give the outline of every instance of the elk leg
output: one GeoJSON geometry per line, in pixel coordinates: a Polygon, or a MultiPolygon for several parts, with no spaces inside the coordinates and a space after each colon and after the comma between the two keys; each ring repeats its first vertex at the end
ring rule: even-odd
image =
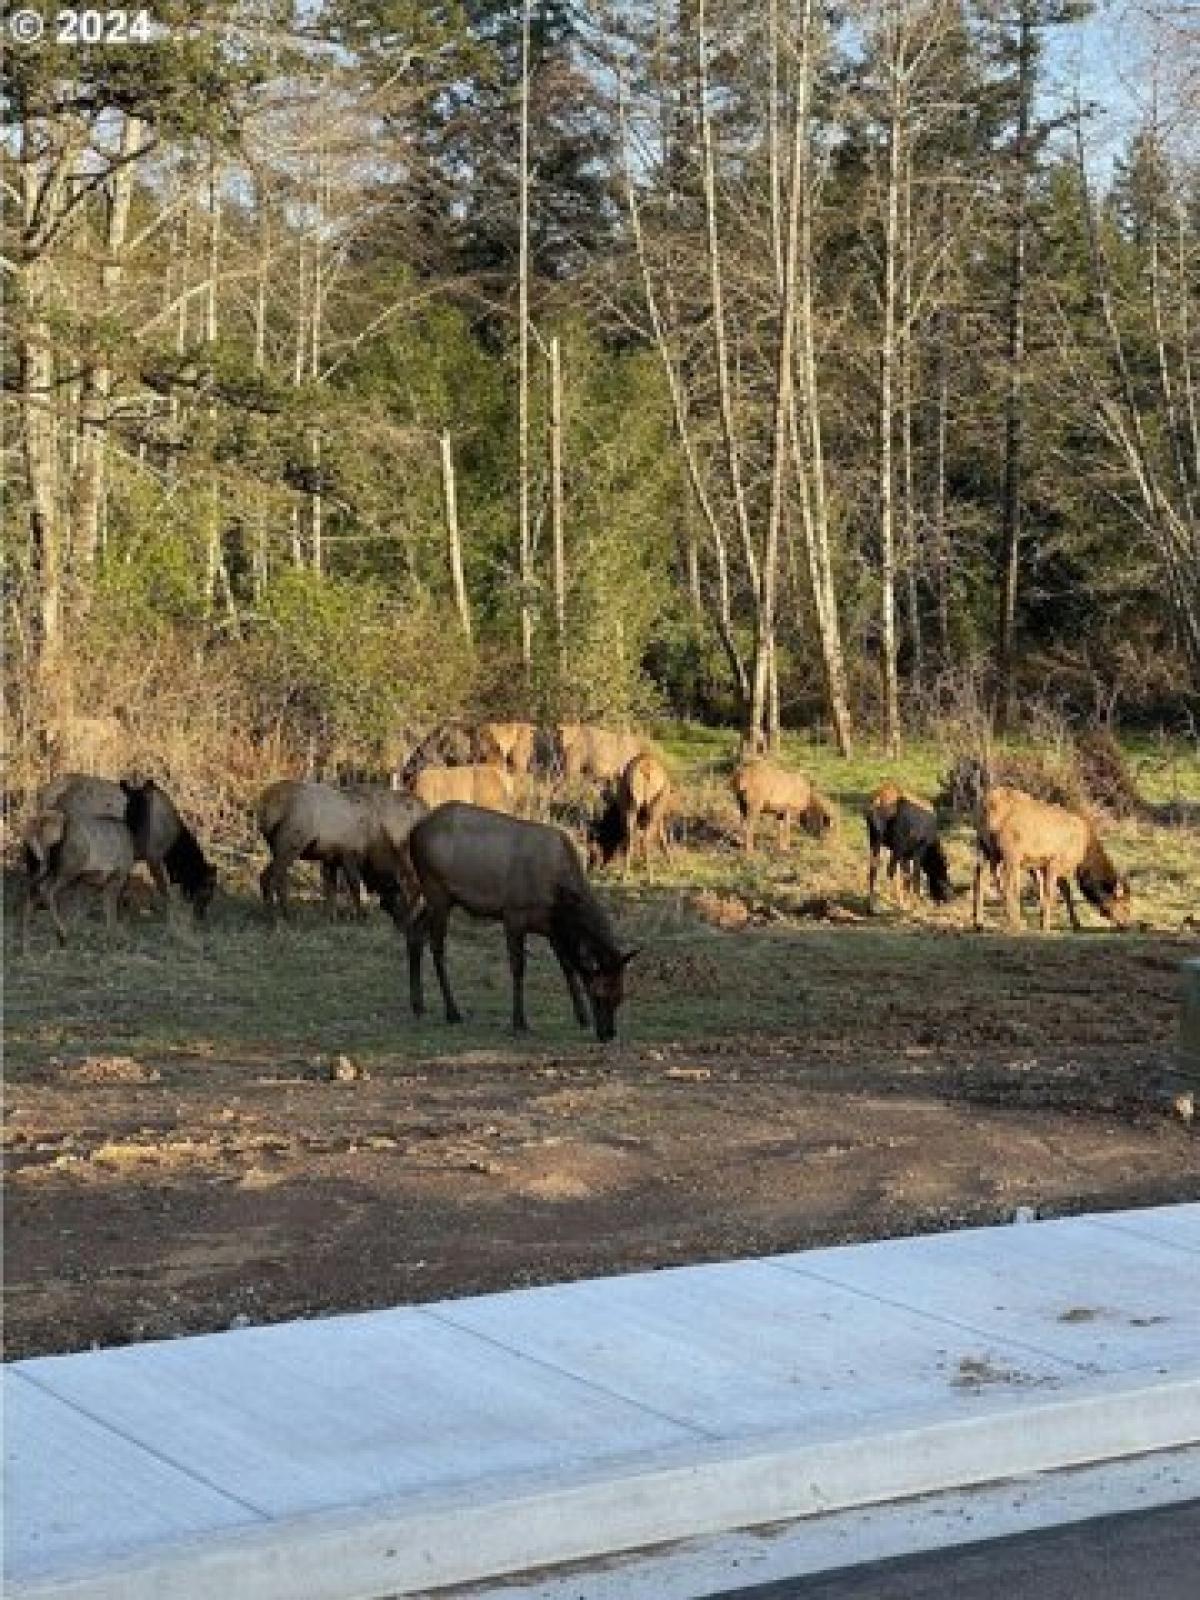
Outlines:
{"type": "Polygon", "coordinates": [[[161,900],[165,914],[169,915],[171,902],[170,893],[170,882],[161,859],[147,860],[147,866],[156,889],[161,900]]]}
{"type": "Polygon", "coordinates": [[[429,906],[430,941],[434,965],[445,1007],[446,1022],[451,1023],[460,1023],[463,1017],[455,1002],[449,986],[445,956],[448,907],[429,906]]]}
{"type": "Polygon", "coordinates": [[[42,885],[39,891],[39,897],[51,916],[59,946],[65,946],[67,942],[66,930],[57,905],[57,889],[48,883],[42,885]]]}
{"type": "Polygon", "coordinates": [[[289,886],[289,870],[297,854],[284,850],[275,855],[261,876],[260,885],[273,923],[279,913],[286,919],[290,919],[289,886]]]}
{"type": "Polygon", "coordinates": [[[868,887],[868,899],[869,909],[872,914],[876,912],[878,903],[877,884],[881,855],[881,845],[872,835],[870,839],[870,849],[868,887]]]}
{"type": "Polygon", "coordinates": [[[336,920],[337,914],[337,888],[338,866],[337,861],[321,861],[320,866],[323,901],[331,919],[336,920]]]}
{"type": "Polygon", "coordinates": [[[974,868],[973,879],[973,925],[976,930],[981,930],[983,925],[982,918],[982,889],[984,866],[984,859],[982,853],[977,851],[974,868]]]}
{"type": "Polygon", "coordinates": [[[786,810],[780,813],[778,829],[778,846],[781,852],[787,852],[790,847],[790,813],[786,810]]]}
{"type": "Polygon", "coordinates": [[[1005,895],[1006,917],[1009,927],[1019,927],[1021,922],[1020,890],[1021,886],[1021,871],[1019,862],[1011,862],[1005,861],[1001,869],[1005,895]]]}
{"type": "Polygon", "coordinates": [[[404,929],[408,960],[411,1011],[416,1016],[423,1015],[425,1007],[424,1002],[422,969],[424,947],[429,934],[428,918],[423,910],[410,915],[404,929]]]}
{"type": "Polygon", "coordinates": [[[673,849],[670,841],[667,818],[664,813],[658,820],[658,839],[662,855],[669,864],[673,858],[673,849]]]}
{"type": "Polygon", "coordinates": [[[1058,885],[1067,908],[1071,926],[1073,931],[1080,931],[1081,924],[1076,911],[1070,880],[1066,875],[1058,878],[1058,885]]]}
{"type": "Polygon", "coordinates": [[[757,817],[755,812],[748,808],[746,813],[744,831],[744,849],[747,854],[753,854],[755,849],[754,840],[755,828],[757,817]]]}
{"type": "Polygon", "coordinates": [[[107,932],[111,935],[116,932],[118,917],[118,906],[126,881],[121,875],[109,879],[103,890],[103,902],[107,932]]]}
{"type": "Polygon", "coordinates": [[[588,1029],[591,1025],[591,1020],[582,983],[578,974],[571,962],[565,945],[556,939],[551,939],[551,946],[558,961],[570,994],[576,1019],[581,1028],[588,1029]]]}
{"type": "Polygon", "coordinates": [[[351,915],[358,920],[363,920],[365,913],[361,896],[362,881],[360,868],[356,862],[348,858],[342,861],[341,870],[345,880],[351,904],[351,915]]]}
{"type": "Polygon", "coordinates": [[[513,989],[512,1014],[513,1032],[527,1032],[529,1028],[524,1001],[524,985],[526,964],[525,929],[506,923],[505,929],[513,989]]]}
{"type": "Polygon", "coordinates": [[[24,953],[28,951],[33,912],[37,904],[44,903],[40,885],[35,884],[31,879],[27,883],[22,908],[21,931],[21,948],[24,953]]]}

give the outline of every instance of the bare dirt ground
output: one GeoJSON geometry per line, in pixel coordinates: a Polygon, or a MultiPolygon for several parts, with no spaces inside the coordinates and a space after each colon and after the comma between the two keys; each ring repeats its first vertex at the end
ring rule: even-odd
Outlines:
{"type": "Polygon", "coordinates": [[[557,975],[541,955],[531,965],[532,1040],[506,1036],[507,975],[496,930],[463,930],[451,950],[469,1022],[449,1031],[436,1015],[414,1025],[401,1005],[398,951],[383,921],[332,930],[311,910],[299,928],[267,936],[251,910],[232,908],[202,940],[147,913],[110,949],[97,929],[84,947],[13,960],[10,971],[6,1218],[7,1354],[12,1357],[550,1281],[1008,1218],[1020,1204],[1055,1213],[1200,1196],[1200,1140],[1170,1105],[1179,962],[1198,948],[1194,936],[1006,936],[866,923],[719,928],[690,921],[639,959],[618,1047],[600,1047],[572,1031],[557,975]]]}

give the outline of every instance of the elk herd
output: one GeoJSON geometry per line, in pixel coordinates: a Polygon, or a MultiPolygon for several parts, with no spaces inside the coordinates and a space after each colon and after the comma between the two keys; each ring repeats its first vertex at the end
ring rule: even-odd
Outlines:
{"type": "MultiPolygon", "coordinates": [[[[255,816],[270,857],[258,880],[269,919],[289,914],[289,874],[296,861],[317,863],[329,911],[336,913],[339,891],[359,915],[363,890],[375,895],[406,939],[412,1011],[423,1012],[423,950],[430,948],[448,1022],[461,1019],[447,973],[446,935],[452,909],[503,925],[512,977],[512,1023],[518,1031],[527,1027],[524,992],[526,938],[533,933],[547,940],[559,964],[579,1023],[610,1039],[632,950],[624,950],[588,876],[617,860],[627,874],[638,851],[648,867],[652,846],[668,859],[678,796],[663,758],[637,734],[570,722],[545,731],[527,722],[493,723],[419,741],[388,785],[282,779],[259,794],[255,816]],[[569,832],[518,814],[536,783],[593,790],[595,806],[583,829],[586,863],[569,832]]],[[[67,939],[58,901],[81,882],[99,889],[110,928],[136,861],[144,861],[164,902],[174,884],[200,919],[213,899],[217,873],[170,797],[156,782],[66,774],[43,787],[23,834],[26,886],[21,939],[27,945],[31,913],[44,906],[62,943],[67,939]]],[[[1002,899],[1010,926],[1019,925],[1022,882],[1031,877],[1044,930],[1060,892],[1073,927],[1079,927],[1072,886],[1112,924],[1126,928],[1130,919],[1129,884],[1116,872],[1090,817],[997,784],[984,790],[975,815],[974,924],[983,925],[985,872],[1002,899]]],[[[892,781],[881,785],[866,803],[869,908],[877,910],[880,866],[900,903],[923,892],[940,905],[954,896],[935,809],[892,781]]],[[[758,754],[737,755],[730,780],[749,854],[762,817],[777,819],[779,849],[788,850],[793,824],[820,839],[838,824],[836,809],[805,776],[758,754]]]]}

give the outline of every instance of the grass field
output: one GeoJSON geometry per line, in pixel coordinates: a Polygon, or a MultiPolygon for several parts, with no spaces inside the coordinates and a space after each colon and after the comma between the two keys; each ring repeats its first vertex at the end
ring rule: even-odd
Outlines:
{"type": "MultiPolygon", "coordinates": [[[[970,932],[967,893],[948,906],[866,915],[863,798],[895,766],[873,753],[845,763],[816,746],[788,749],[838,805],[843,825],[823,842],[799,834],[785,856],[764,828],[761,854],[747,860],[734,839],[736,815],[720,769],[730,740],[690,730],[661,740],[688,798],[673,862],[600,882],[626,941],[640,945],[615,1046],[601,1048],[575,1027],[556,966],[536,940],[531,951],[528,1038],[508,1032],[509,978],[499,929],[455,922],[449,961],[466,1024],[448,1029],[427,973],[428,1015],[409,1016],[401,941],[381,913],[332,926],[315,900],[301,901],[294,924],[268,931],[243,859],[203,927],[143,904],[111,939],[84,905],[61,952],[43,915],[24,957],[7,937],[9,1339],[15,1353],[219,1325],[233,1313],[265,1317],[329,1309],[993,1217],[1025,1201],[1062,1208],[1200,1193],[1196,1137],[1167,1107],[1180,960],[1200,949],[1200,761],[1195,753],[1147,746],[1131,755],[1153,818],[1106,828],[1115,859],[1134,881],[1136,930],[1117,935],[1084,907],[1085,932],[1007,931],[970,932]]],[[[943,760],[923,747],[898,766],[908,786],[933,794],[943,760]]],[[[972,862],[967,828],[948,831],[953,882],[965,892],[972,862]]]]}

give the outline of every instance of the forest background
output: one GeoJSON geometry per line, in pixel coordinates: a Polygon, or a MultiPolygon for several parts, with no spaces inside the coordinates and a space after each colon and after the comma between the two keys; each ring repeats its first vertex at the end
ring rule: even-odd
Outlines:
{"type": "Polygon", "coordinates": [[[786,726],[843,749],[878,740],[890,752],[958,709],[1010,729],[1041,715],[1194,734],[1200,687],[1200,32],[1195,9],[1161,0],[1096,8],[1080,0],[314,0],[160,1],[144,39],[67,45],[46,36],[5,53],[5,587],[10,787],[75,758],[73,728],[117,725],[172,773],[386,770],[430,721],[487,714],[726,723],[771,741],[786,726]]]}

